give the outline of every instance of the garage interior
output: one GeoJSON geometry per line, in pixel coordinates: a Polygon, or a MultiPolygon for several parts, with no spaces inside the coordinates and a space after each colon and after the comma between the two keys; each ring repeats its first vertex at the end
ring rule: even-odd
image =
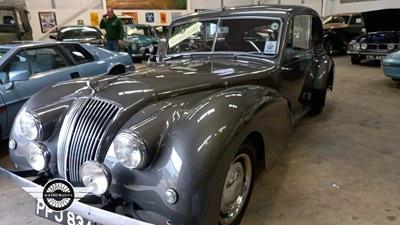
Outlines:
{"type": "MultiPolygon", "coordinates": [[[[384,76],[379,61],[362,62],[359,66],[351,64],[349,55],[343,54],[336,54],[332,57],[335,63],[335,78],[333,92],[328,92],[325,109],[319,116],[303,118],[294,128],[286,149],[272,168],[268,171],[263,171],[256,180],[252,196],[241,224],[248,225],[339,225],[400,225],[400,154],[398,145],[400,126],[398,119],[400,115],[400,82],[395,82],[384,76]]],[[[34,215],[35,199],[21,189],[8,183],[6,177],[0,177],[0,216],[2,225],[21,224],[55,224],[34,215]],[[19,208],[10,208],[10,204],[19,208]]],[[[13,169],[8,156],[7,143],[3,142],[0,148],[0,166],[6,169],[13,169]]],[[[346,4],[338,5],[339,0],[327,0],[332,8],[331,14],[345,10],[346,4]]],[[[308,0],[291,0],[291,4],[307,4],[308,0]]],[[[359,7],[361,3],[349,3],[349,10],[359,7]]],[[[373,8],[382,3],[372,1],[370,5],[363,7],[373,8]]],[[[147,63],[137,63],[136,68],[145,67],[147,63]]],[[[387,0],[387,3],[395,3],[400,7],[400,2],[387,0]]],[[[275,4],[279,1],[265,1],[265,3],[275,4]]],[[[330,9],[324,8],[324,15],[330,9]]],[[[218,7],[219,1],[215,1],[218,7]]]]}

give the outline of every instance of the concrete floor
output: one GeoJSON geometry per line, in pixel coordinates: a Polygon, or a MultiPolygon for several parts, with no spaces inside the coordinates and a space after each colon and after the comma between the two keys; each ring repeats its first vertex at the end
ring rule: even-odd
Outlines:
{"type": "MultiPolygon", "coordinates": [[[[316,117],[305,117],[295,128],[288,147],[271,170],[263,172],[257,179],[252,197],[244,218],[241,224],[246,225],[400,225],[400,150],[398,146],[400,126],[400,84],[384,77],[378,63],[365,63],[361,65],[352,65],[348,56],[334,56],[336,71],[334,92],[328,94],[327,104],[323,113],[316,117]]],[[[25,193],[21,193],[20,189],[9,185],[0,176],[0,225],[53,224],[34,215],[34,200],[25,193]]],[[[1,153],[0,166],[10,165],[6,154],[1,153]]],[[[0,152],[6,151],[4,144],[0,152]]]]}

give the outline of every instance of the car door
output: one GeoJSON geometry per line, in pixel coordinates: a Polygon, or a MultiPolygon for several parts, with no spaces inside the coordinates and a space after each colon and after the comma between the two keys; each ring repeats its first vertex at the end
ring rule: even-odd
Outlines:
{"type": "Polygon", "coordinates": [[[90,52],[83,47],[79,44],[69,43],[61,44],[62,47],[74,62],[74,63],[79,71],[80,75],[83,77],[107,73],[107,71],[108,63],[104,60],[98,60],[98,57],[94,51],[90,52]]]}
{"type": "Polygon", "coordinates": [[[5,104],[3,108],[7,116],[7,124],[1,129],[8,129],[10,128],[17,113],[22,106],[29,97],[41,89],[56,82],[68,80],[79,76],[78,70],[74,67],[70,61],[57,45],[47,45],[45,46],[35,46],[24,49],[22,49],[14,54],[0,72],[7,75],[7,79],[8,81],[1,85],[1,91],[5,104]],[[15,75],[21,74],[21,71],[27,71],[28,80],[15,81],[11,81],[15,75]]]}
{"type": "Polygon", "coordinates": [[[295,16],[290,24],[287,40],[283,57],[281,71],[282,93],[288,98],[291,103],[293,113],[302,110],[303,104],[299,101],[306,77],[309,75],[313,59],[313,50],[311,46],[312,17],[307,15],[301,15],[299,16],[295,16]]]}

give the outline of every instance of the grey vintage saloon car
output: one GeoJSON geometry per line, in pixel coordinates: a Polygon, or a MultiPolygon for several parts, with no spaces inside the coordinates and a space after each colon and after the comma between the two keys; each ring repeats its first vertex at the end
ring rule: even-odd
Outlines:
{"type": "MultiPolygon", "coordinates": [[[[106,224],[127,224],[119,218],[128,218],[134,224],[186,224],[239,224],[251,195],[255,178],[258,172],[264,168],[270,168],[284,147],[291,128],[306,114],[319,114],[324,107],[327,89],[333,89],[334,64],[323,48],[321,19],[313,9],[300,6],[244,6],[235,8],[226,8],[184,16],[172,22],[167,40],[161,47],[161,63],[121,76],[103,76],[60,83],[39,92],[28,101],[19,113],[12,129],[9,144],[10,156],[17,170],[35,170],[43,182],[55,178],[65,179],[75,186],[87,186],[104,209],[114,212],[113,216],[97,214],[93,206],[79,209],[72,207],[72,211],[85,218],[106,224]]],[[[85,207],[91,203],[84,198],[85,207]]]]}

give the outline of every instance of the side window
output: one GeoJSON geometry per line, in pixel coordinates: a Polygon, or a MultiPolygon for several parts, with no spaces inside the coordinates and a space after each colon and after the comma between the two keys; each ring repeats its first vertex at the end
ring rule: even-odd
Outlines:
{"type": "Polygon", "coordinates": [[[310,48],[311,36],[311,24],[312,24],[311,20],[311,16],[297,16],[294,18],[293,27],[292,40],[293,50],[301,50],[308,49],[310,48]]]}
{"type": "Polygon", "coordinates": [[[2,9],[1,11],[0,9],[0,25],[10,25],[15,24],[15,21],[14,14],[13,10],[6,9],[2,9]]]}
{"type": "Polygon", "coordinates": [[[351,24],[361,24],[362,23],[362,19],[361,16],[353,16],[352,19],[351,24]]]}
{"type": "Polygon", "coordinates": [[[85,49],[78,45],[72,44],[63,44],[62,46],[66,49],[67,53],[72,57],[77,64],[82,64],[87,62],[94,61],[94,59],[92,55],[87,51],[85,49]]]}
{"type": "Polygon", "coordinates": [[[67,61],[58,48],[54,46],[55,47],[47,47],[32,49],[28,49],[27,52],[27,56],[32,74],[40,73],[48,71],[67,66],[69,65],[67,61]]]}

